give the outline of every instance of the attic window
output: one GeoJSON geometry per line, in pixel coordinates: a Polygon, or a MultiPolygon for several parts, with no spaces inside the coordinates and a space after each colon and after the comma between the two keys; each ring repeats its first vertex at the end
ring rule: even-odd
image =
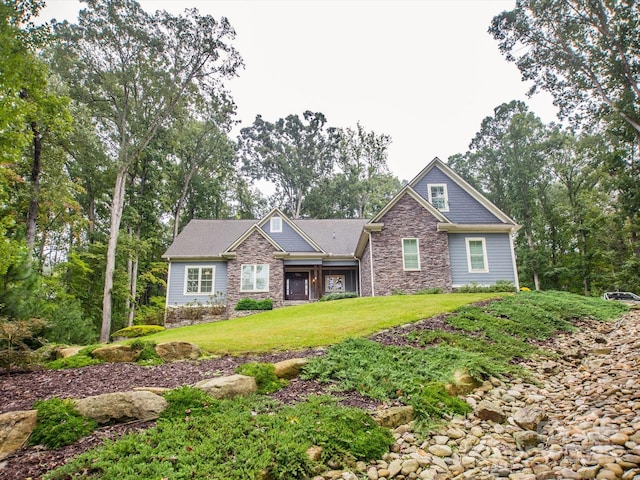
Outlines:
{"type": "Polygon", "coordinates": [[[427,184],[428,195],[428,199],[431,204],[436,208],[441,211],[448,211],[449,207],[447,189],[447,184],[427,184]]]}
{"type": "Polygon", "coordinates": [[[272,217],[270,220],[270,233],[278,233],[282,232],[282,219],[283,218],[275,216],[277,217],[272,217]]]}

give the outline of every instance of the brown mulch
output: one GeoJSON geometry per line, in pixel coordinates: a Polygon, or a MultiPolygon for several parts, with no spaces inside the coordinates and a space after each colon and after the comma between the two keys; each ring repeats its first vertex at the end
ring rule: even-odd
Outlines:
{"type": "MultiPolygon", "coordinates": [[[[192,362],[178,362],[148,367],[127,363],[104,364],[75,369],[57,370],[42,370],[30,372],[14,373],[10,376],[0,376],[0,413],[11,411],[31,409],[34,401],[52,398],[79,398],[113,392],[130,390],[136,387],[159,387],[174,388],[185,385],[191,385],[201,380],[217,376],[233,374],[239,365],[249,362],[276,362],[290,358],[323,355],[323,349],[311,349],[302,351],[295,351],[237,357],[229,356],[192,362]]],[[[142,430],[153,426],[156,422],[134,422],[129,424],[102,427],[88,436],[69,446],[51,450],[41,447],[25,447],[0,462],[0,480],[38,479],[48,472],[62,465],[68,460],[110,439],[116,439],[125,434],[142,430]]],[[[288,404],[300,401],[309,395],[332,394],[340,398],[340,404],[371,410],[385,407],[379,402],[362,396],[354,392],[334,392],[332,384],[321,384],[315,381],[296,378],[290,381],[288,386],[273,394],[272,398],[288,404]]],[[[444,315],[383,331],[369,338],[387,345],[408,345],[419,347],[418,343],[407,341],[406,334],[418,330],[450,330],[444,315]]]]}

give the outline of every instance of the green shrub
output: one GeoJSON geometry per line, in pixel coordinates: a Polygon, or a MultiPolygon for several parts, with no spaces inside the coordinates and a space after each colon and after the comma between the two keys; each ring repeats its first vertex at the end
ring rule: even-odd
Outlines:
{"type": "Polygon", "coordinates": [[[273,310],[273,303],[272,299],[267,298],[262,300],[257,300],[249,298],[242,298],[237,302],[235,309],[236,311],[247,310],[273,310]]]}
{"type": "Polygon", "coordinates": [[[110,337],[117,337],[134,338],[149,335],[160,332],[165,330],[165,328],[161,326],[157,325],[134,325],[119,330],[113,333],[110,337]]]}
{"type": "Polygon", "coordinates": [[[497,292],[495,293],[506,292],[516,292],[517,290],[515,286],[512,282],[503,280],[498,280],[495,284],[491,285],[480,285],[475,282],[469,284],[455,289],[455,292],[460,293],[490,293],[497,292]]]}
{"type": "Polygon", "coordinates": [[[145,341],[137,339],[130,344],[133,349],[140,352],[137,359],[137,363],[148,365],[155,365],[163,363],[163,361],[160,357],[155,350],[156,342],[150,341],[145,341]]]}
{"type": "Polygon", "coordinates": [[[200,389],[188,386],[184,386],[165,392],[164,397],[168,403],[168,407],[161,414],[161,418],[179,420],[191,415],[195,415],[215,404],[216,400],[211,396],[200,389]]]}
{"type": "Polygon", "coordinates": [[[337,293],[326,294],[328,295],[324,295],[318,300],[321,301],[330,301],[351,298],[355,298],[359,297],[357,292],[339,292],[341,293],[335,292],[337,293]]]}
{"type": "Polygon", "coordinates": [[[435,294],[442,294],[443,292],[442,288],[436,287],[431,287],[433,288],[428,288],[419,290],[415,293],[416,295],[435,294]]]}
{"type": "Polygon", "coordinates": [[[240,374],[254,377],[258,388],[258,393],[265,394],[270,394],[282,388],[288,384],[288,380],[279,378],[275,374],[275,369],[273,364],[269,363],[246,363],[237,367],[236,372],[240,374]]]}
{"type": "Polygon", "coordinates": [[[139,325],[162,325],[165,314],[165,304],[166,300],[164,296],[152,296],[149,301],[149,305],[140,305],[135,312],[134,324],[139,325]]]}
{"type": "Polygon", "coordinates": [[[76,368],[80,368],[88,366],[93,365],[104,363],[104,361],[91,357],[87,355],[82,355],[79,353],[73,356],[65,358],[62,358],[45,363],[46,368],[54,370],[63,369],[76,368]]]}
{"type": "Polygon", "coordinates": [[[71,400],[63,400],[56,398],[38,401],[34,403],[34,407],[37,411],[37,419],[36,426],[29,439],[29,445],[35,445],[40,444],[50,448],[57,448],[68,445],[88,435],[97,427],[97,423],[93,420],[83,416],[78,413],[71,400]]]}

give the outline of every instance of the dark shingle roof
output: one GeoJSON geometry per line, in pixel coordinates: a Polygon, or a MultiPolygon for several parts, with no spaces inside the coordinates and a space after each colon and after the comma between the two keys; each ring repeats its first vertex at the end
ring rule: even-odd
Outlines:
{"type": "MultiPolygon", "coordinates": [[[[209,257],[215,257],[226,251],[239,237],[260,220],[192,220],[182,231],[167,250],[163,256],[168,258],[209,257]]],[[[327,253],[334,255],[353,255],[364,226],[368,221],[367,219],[303,219],[292,222],[327,253]]]]}

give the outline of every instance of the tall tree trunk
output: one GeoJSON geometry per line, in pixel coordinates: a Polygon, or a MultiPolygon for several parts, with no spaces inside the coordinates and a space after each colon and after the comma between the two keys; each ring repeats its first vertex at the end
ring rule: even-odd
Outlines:
{"type": "MultiPolygon", "coordinates": [[[[532,271],[535,291],[540,290],[540,286],[539,273],[537,268],[535,258],[532,264],[532,271]]],[[[527,241],[528,246],[532,255],[532,257],[535,252],[535,245],[530,231],[525,229],[525,234],[527,241]]]]}
{"type": "Polygon", "coordinates": [[[185,202],[189,186],[192,179],[197,169],[197,166],[192,166],[185,180],[182,188],[181,195],[174,211],[174,220],[173,239],[175,240],[179,232],[179,220],[181,212],[185,202]]]}
{"type": "Polygon", "coordinates": [[[110,222],[110,227],[107,251],[103,297],[102,322],[100,338],[100,342],[104,343],[109,340],[111,329],[112,301],[113,279],[115,270],[116,250],[118,237],[124,206],[125,188],[129,163],[119,165],[117,173],[111,209],[110,222]]]}
{"type": "Polygon", "coordinates": [[[36,122],[31,122],[31,129],[33,133],[33,160],[30,180],[31,186],[31,191],[29,207],[27,216],[26,237],[26,244],[29,251],[31,251],[35,243],[37,221],[39,206],[40,180],[41,170],[42,166],[41,162],[42,144],[42,139],[36,122]]]}

